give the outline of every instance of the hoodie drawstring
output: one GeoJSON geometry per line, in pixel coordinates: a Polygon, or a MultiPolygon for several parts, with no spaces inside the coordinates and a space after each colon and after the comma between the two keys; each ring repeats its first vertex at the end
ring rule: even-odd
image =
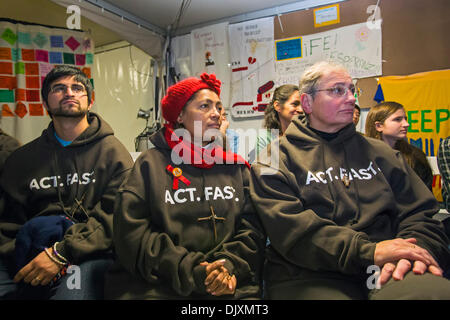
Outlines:
{"type": "MultiPolygon", "coordinates": [[[[76,223],[84,222],[90,217],[86,209],[84,208],[83,203],[85,197],[87,193],[88,188],[85,189],[80,199],[78,199],[79,185],[77,184],[76,190],[73,203],[69,212],[66,210],[65,205],[62,199],[62,195],[61,188],[59,183],[57,183],[58,203],[65,215],[70,219],[76,223]],[[78,212],[82,212],[83,216],[81,220],[76,217],[78,212]]],[[[58,163],[57,150],[53,154],[53,158],[54,172],[57,173],[58,171],[58,163]]],[[[78,168],[76,160],[76,156],[74,160],[75,164],[75,169],[78,174],[78,168]]]]}

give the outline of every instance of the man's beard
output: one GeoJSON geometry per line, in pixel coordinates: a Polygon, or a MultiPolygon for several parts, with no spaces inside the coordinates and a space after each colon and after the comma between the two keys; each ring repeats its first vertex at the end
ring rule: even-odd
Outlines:
{"type": "Polygon", "coordinates": [[[77,107],[75,110],[73,108],[69,109],[64,109],[63,106],[64,100],[59,103],[59,107],[55,110],[48,110],[48,112],[52,117],[56,117],[77,118],[81,118],[88,114],[89,109],[88,111],[87,107],[86,109],[82,109],[80,103],[76,103],[77,107]]]}

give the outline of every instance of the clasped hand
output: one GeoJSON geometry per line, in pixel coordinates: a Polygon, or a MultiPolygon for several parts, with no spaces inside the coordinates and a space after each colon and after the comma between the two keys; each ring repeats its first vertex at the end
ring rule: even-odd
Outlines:
{"type": "Polygon", "coordinates": [[[206,291],[212,295],[217,296],[225,295],[230,294],[234,294],[236,287],[237,283],[237,279],[234,275],[230,275],[226,267],[224,267],[225,260],[221,259],[211,263],[205,262],[199,264],[206,267],[206,277],[205,281],[206,291]]]}
{"type": "Polygon", "coordinates": [[[443,272],[436,261],[427,250],[418,246],[415,238],[402,239],[400,238],[388,240],[377,243],[374,256],[374,260],[375,264],[382,268],[377,282],[381,285],[385,284],[391,277],[395,280],[402,280],[408,271],[412,270],[415,274],[424,274],[425,272],[429,272],[437,276],[442,276],[443,272]]]}
{"type": "Polygon", "coordinates": [[[61,269],[61,267],[55,264],[47,255],[43,250],[41,253],[40,253],[26,265],[20,270],[17,273],[13,279],[14,282],[18,282],[23,281],[32,285],[33,286],[41,285],[44,286],[50,283],[55,276],[61,269]]]}

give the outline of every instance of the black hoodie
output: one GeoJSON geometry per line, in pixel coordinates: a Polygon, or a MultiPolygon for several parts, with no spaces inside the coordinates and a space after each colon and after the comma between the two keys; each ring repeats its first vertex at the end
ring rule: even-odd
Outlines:
{"type": "Polygon", "coordinates": [[[216,164],[210,169],[197,168],[189,164],[177,164],[163,134],[165,129],[161,129],[150,138],[155,147],[142,153],[136,162],[130,174],[120,189],[118,194],[114,219],[114,245],[119,263],[111,269],[106,278],[106,291],[108,299],[176,299],[184,297],[206,299],[215,297],[206,293],[204,283],[206,276],[205,267],[198,265],[204,261],[212,262],[224,258],[226,269],[237,277],[237,287],[234,296],[227,295],[218,297],[226,299],[256,298],[260,292],[258,278],[261,265],[264,240],[249,197],[248,185],[250,172],[244,164],[216,164]],[[189,182],[180,181],[177,190],[173,190],[174,175],[166,169],[168,165],[181,169],[183,177],[189,182]],[[221,221],[211,220],[212,210],[221,221]]]}
{"type": "Polygon", "coordinates": [[[0,255],[9,255],[13,253],[16,234],[23,224],[34,217],[54,215],[67,215],[76,223],[68,229],[56,250],[74,264],[93,258],[99,254],[110,252],[112,245],[112,221],[114,202],[117,190],[133,165],[130,154],[119,140],[114,137],[112,128],[99,116],[91,112],[88,118],[89,127],[68,146],[64,147],[56,140],[54,127],[52,121],[40,137],[16,150],[7,160],[0,181],[0,255]]]}
{"type": "Polygon", "coordinates": [[[279,158],[279,162],[262,159],[252,166],[251,195],[271,243],[267,253],[267,279],[275,281],[290,280],[299,276],[307,270],[326,272],[349,276],[366,275],[367,267],[374,264],[374,251],[377,242],[395,238],[416,238],[418,245],[426,249],[433,255],[444,270],[449,264],[448,240],[441,223],[431,217],[440,210],[438,204],[431,192],[403,159],[398,151],[394,150],[382,141],[365,137],[356,132],[353,124],[346,126],[330,141],[325,140],[299,119],[294,119],[282,138],[272,143],[272,160],[279,158]],[[273,150],[278,142],[279,149],[273,150]]]}

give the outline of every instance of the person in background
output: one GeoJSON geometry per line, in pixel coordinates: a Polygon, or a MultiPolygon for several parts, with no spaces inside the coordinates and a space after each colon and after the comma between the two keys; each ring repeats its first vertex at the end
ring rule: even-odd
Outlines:
{"type": "Polygon", "coordinates": [[[228,129],[229,125],[229,122],[227,118],[228,114],[225,109],[226,108],[222,108],[221,122],[220,129],[225,139],[224,146],[227,150],[231,150],[234,154],[238,152],[239,144],[239,136],[237,132],[231,129],[228,129]]]}
{"type": "Polygon", "coordinates": [[[389,101],[382,102],[371,108],[367,116],[365,124],[365,136],[375,138],[384,141],[392,148],[400,151],[406,161],[427,186],[432,191],[433,175],[432,170],[424,152],[418,148],[412,145],[407,142],[407,135],[409,124],[407,120],[406,114],[403,106],[396,102],[389,101]]]}
{"type": "Polygon", "coordinates": [[[1,174],[5,162],[8,156],[21,145],[19,141],[16,139],[7,134],[1,129],[0,130],[0,174],[1,174]]]}
{"type": "Polygon", "coordinates": [[[77,68],[65,65],[55,67],[45,77],[41,91],[44,105],[52,120],[41,136],[19,148],[7,158],[0,180],[0,299],[45,299],[66,300],[103,299],[103,293],[103,274],[112,261],[112,228],[114,203],[117,191],[133,164],[130,154],[119,140],[114,137],[112,128],[98,115],[89,111],[92,106],[92,86],[88,77],[77,68]],[[68,283],[68,271],[78,278],[74,283],[68,283]]]}
{"type": "Polygon", "coordinates": [[[300,98],[298,86],[290,84],[282,85],[276,88],[274,92],[273,97],[270,103],[267,107],[264,114],[264,128],[266,128],[265,134],[261,136],[258,135],[256,143],[256,156],[268,145],[270,144],[273,138],[271,130],[278,130],[278,136],[282,136],[292,119],[296,116],[303,113],[303,112],[300,102],[300,98]]]}
{"type": "Polygon", "coordinates": [[[442,191],[443,201],[446,209],[450,214],[450,135],[440,142],[437,158],[438,166],[442,180],[442,191]]]}
{"type": "Polygon", "coordinates": [[[114,239],[117,261],[107,274],[105,292],[108,299],[228,299],[260,298],[261,292],[259,280],[263,257],[264,236],[260,229],[249,194],[249,165],[240,156],[222,149],[220,126],[223,106],[220,97],[221,82],[212,74],[203,73],[199,78],[193,77],[185,79],[171,86],[162,100],[162,115],[168,123],[150,138],[155,147],[142,153],[136,161],[130,176],[118,192],[114,222],[114,239]]]}
{"type": "Polygon", "coordinates": [[[353,122],[355,125],[356,126],[358,125],[360,118],[361,109],[360,108],[356,103],[355,106],[353,114],[353,122]]]}
{"type": "Polygon", "coordinates": [[[273,162],[270,157],[261,157],[251,168],[251,196],[270,242],[267,250],[264,274],[265,290],[268,299],[450,299],[450,281],[442,277],[443,271],[449,267],[450,257],[447,238],[442,223],[432,218],[440,208],[435,198],[400,155],[385,143],[357,133],[352,119],[355,101],[355,88],[348,72],[343,66],[325,61],[316,63],[304,72],[299,83],[301,104],[307,119],[295,117],[279,141],[278,156],[281,161],[273,162]]]}

